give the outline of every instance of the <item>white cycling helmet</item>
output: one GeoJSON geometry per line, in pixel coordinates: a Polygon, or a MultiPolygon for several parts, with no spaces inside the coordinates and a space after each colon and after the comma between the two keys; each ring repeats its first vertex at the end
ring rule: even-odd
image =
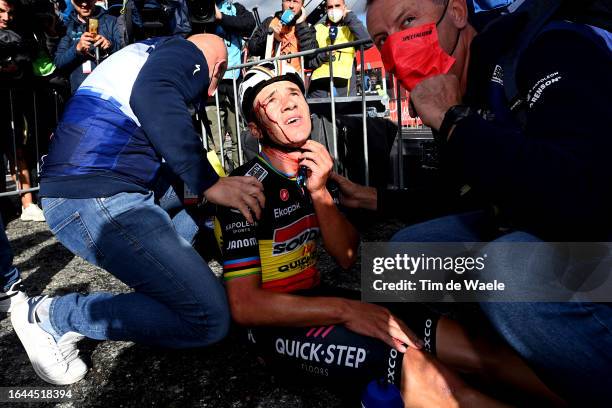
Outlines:
{"type": "Polygon", "coordinates": [[[253,121],[253,103],[258,93],[266,86],[278,81],[289,81],[297,85],[304,94],[305,90],[304,84],[300,76],[295,68],[288,64],[267,62],[264,62],[251,68],[244,76],[244,78],[240,85],[239,90],[240,105],[243,115],[247,121],[253,121]]]}

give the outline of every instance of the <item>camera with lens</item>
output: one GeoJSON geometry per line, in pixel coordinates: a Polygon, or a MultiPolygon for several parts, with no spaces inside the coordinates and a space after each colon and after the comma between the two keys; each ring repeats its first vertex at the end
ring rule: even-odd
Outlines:
{"type": "Polygon", "coordinates": [[[215,0],[189,0],[187,1],[190,17],[191,22],[197,24],[209,24],[215,22],[215,0]]]}

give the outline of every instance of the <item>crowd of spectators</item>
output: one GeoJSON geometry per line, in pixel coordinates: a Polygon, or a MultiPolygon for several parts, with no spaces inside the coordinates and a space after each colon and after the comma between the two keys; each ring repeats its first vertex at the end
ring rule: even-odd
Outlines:
{"type": "MultiPolygon", "coordinates": [[[[167,35],[187,35],[204,32],[216,34],[223,39],[228,51],[228,65],[233,66],[254,59],[284,55],[368,37],[367,31],[354,13],[348,10],[343,0],[328,0],[326,5],[327,13],[319,25],[308,24],[303,0],[281,0],[280,10],[260,22],[251,11],[237,1],[229,0],[192,1],[142,0],[53,0],[0,0],[0,76],[5,101],[11,97],[17,122],[17,167],[26,174],[20,181],[22,190],[31,186],[28,169],[33,169],[38,158],[33,153],[25,154],[20,139],[32,139],[27,130],[42,124],[32,124],[32,102],[27,100],[30,90],[9,95],[8,90],[16,87],[29,88],[33,83],[37,89],[54,89],[55,95],[64,96],[55,104],[64,102],[100,63],[126,45],[152,36],[167,35]]],[[[233,85],[241,82],[241,71],[229,70],[225,74],[219,86],[217,95],[209,99],[206,110],[211,127],[208,144],[221,157],[222,150],[226,169],[230,171],[238,165],[238,136],[233,85]]],[[[312,97],[328,96],[330,71],[328,58],[333,58],[336,94],[353,95],[355,91],[354,49],[349,47],[329,55],[325,54],[284,60],[302,73],[306,70],[313,73],[312,97]]],[[[48,123],[43,123],[40,139],[46,140],[53,128],[55,118],[49,118],[48,123]]],[[[11,144],[3,143],[2,152],[15,168],[11,144]]],[[[22,201],[25,210],[33,201],[29,192],[22,201]]],[[[3,133],[5,141],[10,139],[10,129],[4,129],[3,133]]],[[[11,110],[3,109],[2,118],[7,120],[11,110]]],[[[37,212],[36,218],[42,221],[42,214],[37,212]]],[[[3,119],[3,125],[11,122],[3,119]]]]}

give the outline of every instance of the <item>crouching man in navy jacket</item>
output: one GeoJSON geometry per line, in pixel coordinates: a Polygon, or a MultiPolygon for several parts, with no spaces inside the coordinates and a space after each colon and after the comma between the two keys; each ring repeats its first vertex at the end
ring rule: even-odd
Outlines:
{"type": "Polygon", "coordinates": [[[79,357],[75,344],[82,336],[100,340],[125,340],[171,348],[201,347],[218,341],[225,336],[229,325],[229,312],[223,288],[204,261],[185,239],[178,235],[171,218],[154,200],[153,188],[159,176],[162,160],[193,192],[197,192],[210,202],[238,209],[252,223],[260,215],[264,200],[261,183],[252,177],[219,178],[207,160],[199,137],[192,124],[189,107],[214,92],[227,64],[227,54],[223,41],[214,35],[200,34],[187,38],[156,38],[131,45],[113,55],[86,79],[68,104],[52,139],[49,153],[43,160],[41,195],[47,223],[59,241],[75,254],[106,270],[132,288],[133,292],[121,294],[95,293],[33,298],[12,313],[13,324],[39,376],[50,383],[67,384],[80,380],[88,369],[79,357]]]}

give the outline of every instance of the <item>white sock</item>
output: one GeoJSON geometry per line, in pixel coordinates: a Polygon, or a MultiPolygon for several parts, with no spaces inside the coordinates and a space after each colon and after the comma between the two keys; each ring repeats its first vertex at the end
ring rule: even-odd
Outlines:
{"type": "Polygon", "coordinates": [[[56,331],[51,324],[49,314],[50,306],[53,299],[51,298],[46,298],[41,302],[36,309],[35,315],[36,321],[40,328],[52,335],[57,342],[62,337],[56,331]]]}

